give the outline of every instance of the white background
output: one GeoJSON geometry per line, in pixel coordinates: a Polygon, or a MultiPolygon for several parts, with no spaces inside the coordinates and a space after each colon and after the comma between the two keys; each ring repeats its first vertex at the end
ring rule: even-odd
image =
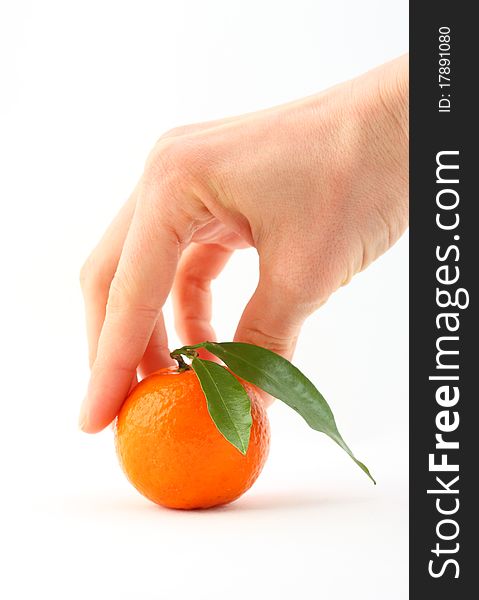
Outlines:
{"type": "MultiPolygon", "coordinates": [[[[76,422],[88,375],[78,272],[80,265],[138,178],[148,151],[160,134],[173,126],[259,109],[318,91],[407,51],[407,4],[405,0],[183,1],[2,1],[0,5],[0,185],[1,367],[0,458],[1,464],[0,597],[7,599],[251,599],[271,598],[391,600],[407,598],[407,242],[405,238],[309,319],[294,359],[330,400],[344,437],[379,480],[376,488],[328,438],[309,430],[297,415],[277,402],[270,410],[273,440],[269,461],[254,488],[236,503],[218,510],[186,513],[161,509],[142,498],[125,480],[116,462],[110,430],[92,438],[77,431],[76,422]]],[[[255,252],[245,250],[235,257],[215,287],[215,321],[220,339],[231,339],[240,311],[257,281],[255,252]]]]}

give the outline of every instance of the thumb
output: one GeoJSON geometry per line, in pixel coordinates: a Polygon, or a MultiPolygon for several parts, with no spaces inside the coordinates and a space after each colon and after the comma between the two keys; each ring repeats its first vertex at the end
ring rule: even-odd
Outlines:
{"type": "Polygon", "coordinates": [[[297,294],[293,293],[281,282],[262,274],[256,290],[244,310],[234,337],[235,341],[249,343],[264,347],[291,360],[302,324],[306,316],[297,301],[297,294]]]}

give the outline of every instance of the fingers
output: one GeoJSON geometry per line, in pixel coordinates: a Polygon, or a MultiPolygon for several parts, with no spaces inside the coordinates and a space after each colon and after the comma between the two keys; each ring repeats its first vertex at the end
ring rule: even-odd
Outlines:
{"type": "MultiPolygon", "coordinates": [[[[302,305],[297,301],[298,293],[290,290],[286,281],[271,277],[263,272],[256,290],[245,309],[239,323],[234,340],[262,346],[279,354],[290,360],[293,354],[300,329],[307,315],[302,305]]],[[[284,279],[288,276],[285,272],[284,279]]]]}
{"type": "MultiPolygon", "coordinates": [[[[257,288],[244,311],[235,334],[234,340],[257,345],[266,348],[283,356],[289,360],[292,358],[301,326],[307,314],[297,301],[297,295],[288,288],[285,280],[279,280],[268,275],[263,269],[257,288]]],[[[256,391],[267,408],[273,401],[273,397],[261,390],[256,391]]],[[[282,277],[288,277],[287,272],[282,277]]]]}
{"type": "Polygon", "coordinates": [[[164,367],[174,364],[174,362],[170,357],[163,315],[160,313],[155,325],[143,357],[140,363],[139,371],[142,378],[164,367]]]}
{"type": "MultiPolygon", "coordinates": [[[[98,341],[105,317],[105,312],[110,286],[115,273],[136,205],[137,195],[136,188],[130,198],[123,206],[84,265],[80,276],[85,304],[86,323],[89,353],[89,364],[91,369],[96,357],[98,341]]],[[[164,134],[161,139],[174,138],[189,133],[193,133],[210,127],[222,124],[222,120],[196,124],[177,128],[164,134]]],[[[152,341],[148,348],[144,366],[149,373],[153,365],[159,364],[158,355],[159,340],[155,331],[163,329],[162,325],[154,330],[152,341]]],[[[233,119],[225,119],[225,123],[233,119]]]]}
{"type": "Polygon", "coordinates": [[[83,431],[95,432],[104,428],[116,415],[128,392],[136,371],[156,327],[157,347],[167,347],[167,340],[161,315],[161,309],[172,285],[180,250],[179,238],[167,217],[168,211],[153,207],[166,206],[170,198],[161,198],[162,192],[154,186],[143,184],[138,193],[138,199],[134,214],[111,286],[102,331],[98,342],[97,355],[92,368],[90,382],[81,415],[83,431]]]}
{"type": "Polygon", "coordinates": [[[184,252],[178,268],[173,289],[173,295],[176,329],[184,344],[192,345],[207,340],[215,340],[215,334],[211,324],[212,298],[210,284],[220,274],[233,252],[230,248],[217,244],[193,244],[184,252]]]}
{"type": "Polygon", "coordinates": [[[81,275],[81,282],[85,305],[86,322],[89,352],[89,363],[91,368],[96,357],[98,340],[103,323],[110,285],[116,270],[126,236],[134,213],[136,202],[136,193],[134,192],[130,198],[124,205],[105,233],[103,237],[83,267],[81,275]]]}

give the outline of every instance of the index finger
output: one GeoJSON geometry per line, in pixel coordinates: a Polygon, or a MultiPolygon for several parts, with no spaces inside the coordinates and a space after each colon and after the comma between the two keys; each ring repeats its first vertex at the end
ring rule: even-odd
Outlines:
{"type": "Polygon", "coordinates": [[[99,431],[109,424],[116,415],[130,389],[130,385],[156,325],[163,328],[162,335],[166,340],[163,321],[159,319],[162,307],[171,288],[181,248],[178,237],[166,216],[166,211],[151,208],[162,203],[162,199],[157,197],[157,190],[143,186],[140,193],[134,215],[110,289],[104,322],[98,343],[96,360],[93,365],[87,394],[82,409],[80,426],[84,431],[92,433],[99,431]]]}

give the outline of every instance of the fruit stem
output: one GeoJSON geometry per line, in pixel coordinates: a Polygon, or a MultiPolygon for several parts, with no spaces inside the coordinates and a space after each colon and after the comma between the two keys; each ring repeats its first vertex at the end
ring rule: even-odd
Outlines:
{"type": "Polygon", "coordinates": [[[179,372],[183,372],[192,368],[184,361],[183,356],[189,359],[195,359],[198,355],[196,348],[204,347],[204,343],[194,345],[190,346],[184,346],[171,352],[170,354],[171,358],[172,358],[178,362],[178,368],[179,372]]]}
{"type": "Polygon", "coordinates": [[[175,360],[178,364],[178,372],[183,372],[191,369],[191,367],[184,361],[182,356],[178,353],[176,351],[171,353],[170,352],[170,357],[175,360]]]}

